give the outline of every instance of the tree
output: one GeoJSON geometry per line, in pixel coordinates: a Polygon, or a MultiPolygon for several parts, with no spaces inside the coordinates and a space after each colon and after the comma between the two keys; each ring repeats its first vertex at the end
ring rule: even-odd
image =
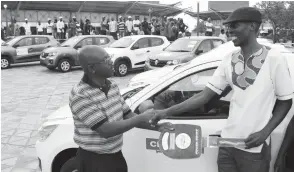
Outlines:
{"type": "Polygon", "coordinates": [[[263,19],[268,20],[271,24],[273,28],[273,42],[275,43],[277,40],[279,36],[276,34],[278,33],[282,30],[293,28],[294,25],[292,21],[294,16],[294,4],[293,2],[281,1],[264,1],[257,3],[255,7],[260,9],[263,14],[263,19]]]}

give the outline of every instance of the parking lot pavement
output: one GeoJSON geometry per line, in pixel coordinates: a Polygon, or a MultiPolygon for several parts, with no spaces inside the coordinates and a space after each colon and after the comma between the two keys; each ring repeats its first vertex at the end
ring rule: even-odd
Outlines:
{"type": "MultiPolygon", "coordinates": [[[[10,69],[6,70],[1,70],[1,142],[1,172],[32,172],[39,171],[35,148],[35,143],[38,138],[37,131],[46,117],[60,107],[68,103],[68,96],[71,89],[81,78],[83,73],[80,68],[76,69],[68,73],[60,73],[57,71],[50,71],[46,68],[42,67],[37,63],[29,63],[31,64],[18,65],[14,66],[10,69]]],[[[116,81],[121,89],[127,86],[128,81],[137,73],[133,73],[125,77],[113,77],[112,79],[116,81]]]]}

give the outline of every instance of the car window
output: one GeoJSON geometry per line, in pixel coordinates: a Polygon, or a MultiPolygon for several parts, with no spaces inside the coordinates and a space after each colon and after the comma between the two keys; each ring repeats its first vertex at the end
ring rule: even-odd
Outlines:
{"type": "Polygon", "coordinates": [[[75,46],[81,46],[82,47],[88,45],[93,45],[93,39],[91,38],[86,38],[82,40],[75,46]]]}
{"type": "Polygon", "coordinates": [[[188,39],[177,39],[177,40],[170,44],[164,51],[175,52],[191,52],[195,47],[199,41],[198,40],[188,39]]]}
{"type": "Polygon", "coordinates": [[[97,45],[105,45],[109,43],[110,42],[108,38],[96,37],[95,39],[94,37],[96,44],[97,45]]]}
{"type": "MultiPolygon", "coordinates": [[[[209,81],[214,72],[216,68],[208,69],[204,71],[192,74],[170,85],[157,94],[151,98],[154,104],[154,109],[165,109],[171,107],[184,101],[201,92],[209,81]]],[[[197,109],[190,113],[181,114],[181,116],[186,117],[204,116],[208,114],[210,116],[228,116],[229,110],[229,105],[230,95],[227,95],[223,98],[219,99],[214,99],[205,105],[197,109]]],[[[180,116],[177,117],[180,118],[180,116]]]]}
{"type": "Polygon", "coordinates": [[[19,47],[26,46],[34,45],[33,44],[33,38],[29,37],[31,38],[24,38],[17,42],[15,45],[19,45],[19,47]]]}
{"type": "Polygon", "coordinates": [[[135,47],[139,47],[139,49],[144,48],[145,48],[149,47],[149,43],[148,38],[142,38],[138,40],[134,45],[135,47]]]}
{"type": "Polygon", "coordinates": [[[198,50],[203,50],[203,53],[210,51],[212,49],[210,40],[203,40],[205,41],[201,41],[203,42],[199,45],[198,50]]]}
{"type": "Polygon", "coordinates": [[[35,43],[36,45],[41,44],[45,44],[49,42],[49,39],[45,37],[35,37],[35,43]]]}
{"type": "Polygon", "coordinates": [[[212,40],[212,41],[214,48],[215,48],[223,44],[224,42],[221,40],[212,40]]]}
{"type": "Polygon", "coordinates": [[[150,38],[151,43],[151,47],[158,46],[162,45],[164,42],[161,38],[150,38]]]}

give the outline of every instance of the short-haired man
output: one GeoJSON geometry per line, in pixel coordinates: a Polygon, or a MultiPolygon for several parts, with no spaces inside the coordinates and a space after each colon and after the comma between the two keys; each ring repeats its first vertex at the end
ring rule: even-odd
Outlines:
{"type": "Polygon", "coordinates": [[[82,48],[79,52],[79,61],[84,71],[84,75],[82,79],[78,84],[74,86],[70,94],[69,103],[73,115],[74,123],[74,140],[79,146],[77,153],[78,172],[127,172],[127,165],[121,151],[123,140],[123,133],[135,127],[157,130],[161,130],[162,127],[167,127],[166,123],[160,125],[154,128],[150,127],[148,121],[154,114],[153,112],[147,111],[140,115],[137,115],[133,113],[125,102],[116,83],[107,79],[113,75],[113,66],[110,57],[103,48],[94,45],[90,45],[82,48]]]}
{"type": "Polygon", "coordinates": [[[168,116],[179,115],[185,112],[192,111],[204,105],[217,95],[221,94],[224,89],[230,84],[233,92],[231,97],[229,115],[226,126],[222,130],[221,137],[226,138],[238,138],[245,139],[246,149],[229,148],[221,147],[219,151],[217,163],[218,163],[218,172],[268,172],[271,158],[270,135],[275,128],[282,122],[292,105],[293,89],[292,82],[286,60],[281,53],[276,50],[260,45],[257,41],[257,34],[262,20],[261,14],[257,9],[249,7],[244,7],[236,10],[231,14],[225,22],[227,26],[229,34],[235,46],[240,48],[224,59],[222,63],[215,72],[211,80],[207,85],[202,92],[179,104],[164,110],[157,111],[155,117],[149,122],[154,123],[168,116]]]}

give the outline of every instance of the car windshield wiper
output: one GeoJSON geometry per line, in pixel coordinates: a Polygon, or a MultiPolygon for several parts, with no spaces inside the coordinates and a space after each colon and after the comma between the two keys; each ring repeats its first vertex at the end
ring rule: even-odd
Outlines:
{"type": "Polygon", "coordinates": [[[70,47],[70,45],[63,45],[60,47],[70,47]]]}
{"type": "Polygon", "coordinates": [[[127,48],[125,47],[121,47],[123,46],[119,47],[109,47],[112,48],[127,48]]]}

